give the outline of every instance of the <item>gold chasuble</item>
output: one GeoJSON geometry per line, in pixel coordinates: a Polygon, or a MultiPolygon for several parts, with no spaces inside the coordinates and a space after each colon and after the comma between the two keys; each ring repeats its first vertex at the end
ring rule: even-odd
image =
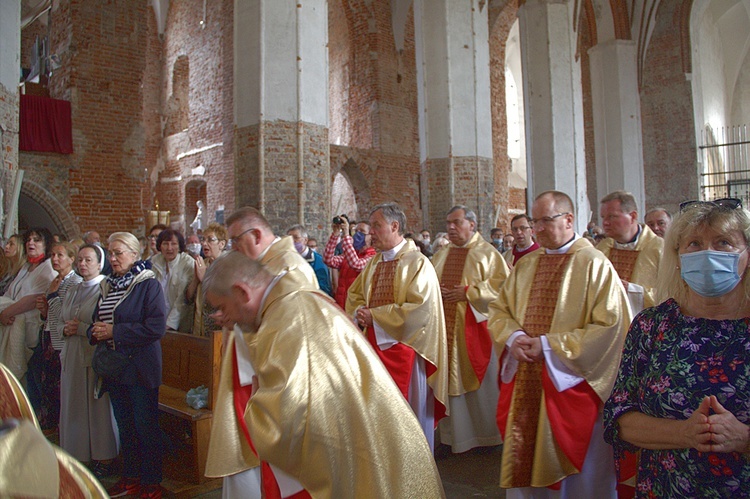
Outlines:
{"type": "Polygon", "coordinates": [[[477,390],[480,386],[481,382],[471,361],[469,350],[477,345],[467,345],[466,327],[467,321],[467,313],[472,314],[469,304],[481,314],[488,315],[490,303],[497,299],[501,287],[510,273],[509,267],[498,251],[490,244],[485,241],[479,233],[475,233],[463,248],[451,244],[434,255],[432,261],[442,286],[452,287],[456,285],[466,286],[466,301],[454,303],[443,303],[445,315],[450,371],[449,395],[454,396],[477,390]]]}
{"type": "Polygon", "coordinates": [[[258,261],[264,265],[271,274],[276,275],[285,270],[290,272],[299,286],[308,289],[319,289],[318,282],[312,267],[296,250],[293,244],[293,240],[291,236],[284,236],[267,248],[265,252],[258,261]]]}
{"type": "Polygon", "coordinates": [[[258,332],[245,334],[250,358],[258,379],[257,389],[248,402],[244,417],[259,458],[277,467],[297,480],[313,498],[397,497],[434,498],[444,497],[441,481],[432,455],[416,418],[367,341],[352,322],[326,294],[298,289],[296,282],[288,274],[272,285],[261,307],[258,332]]]}
{"type": "MultiPolygon", "coordinates": [[[[521,258],[500,291],[500,297],[490,305],[489,331],[499,352],[507,356],[506,342],[515,331],[523,331],[531,337],[545,336],[553,353],[567,369],[585,380],[585,384],[552,394],[545,392],[551,384],[542,382],[548,376],[545,363],[520,363],[507,393],[504,385],[498,407],[498,416],[507,412],[507,421],[502,431],[505,438],[502,457],[501,488],[529,487],[546,487],[556,484],[567,476],[581,472],[568,458],[556,436],[558,432],[550,420],[546,400],[551,396],[564,397],[582,386],[591,393],[596,407],[600,407],[609,395],[616,376],[626,332],[631,320],[627,297],[612,264],[585,239],[579,237],[563,255],[547,255],[543,248],[521,258]]],[[[589,427],[576,429],[582,434],[590,434],[594,420],[589,427]]]]}
{"type": "Polygon", "coordinates": [[[656,286],[659,262],[663,250],[664,240],[652,232],[648,226],[641,225],[641,232],[633,249],[616,248],[617,244],[612,238],[606,238],[596,246],[612,263],[621,279],[639,285],[643,287],[643,307],[647,308],[656,305],[656,286]]]}
{"type": "MultiPolygon", "coordinates": [[[[448,408],[448,369],[445,324],[438,281],[433,265],[417,248],[413,241],[408,240],[391,262],[384,262],[380,252],[370,260],[349,289],[346,304],[346,312],[351,318],[359,307],[365,306],[370,309],[373,320],[394,339],[410,347],[435,369],[427,378],[427,382],[439,402],[448,408]],[[381,262],[390,264],[378,271],[381,262]],[[391,297],[383,296],[383,292],[391,293],[391,297]],[[384,283],[381,279],[387,279],[390,283],[384,283]],[[378,281],[376,289],[376,277],[379,273],[378,281]]],[[[427,366],[427,373],[432,371],[427,366]]]]}

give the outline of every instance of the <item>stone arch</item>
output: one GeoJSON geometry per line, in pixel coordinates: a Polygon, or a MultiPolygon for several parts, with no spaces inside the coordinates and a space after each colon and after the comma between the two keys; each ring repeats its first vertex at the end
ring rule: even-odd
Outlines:
{"type": "MultiPolygon", "coordinates": [[[[73,214],[54,196],[40,185],[33,181],[24,179],[22,183],[19,202],[19,230],[22,226],[21,213],[23,212],[29,225],[39,225],[46,226],[50,220],[54,227],[47,227],[54,233],[61,233],[69,239],[80,235],[80,229],[74,221],[73,214]]],[[[96,229],[94,226],[86,229],[96,229]]]]}
{"type": "MultiPolygon", "coordinates": [[[[364,159],[355,150],[349,150],[331,158],[331,185],[335,180],[337,175],[341,174],[351,187],[353,192],[357,210],[357,216],[361,218],[367,214],[373,205],[372,200],[371,184],[370,180],[373,175],[371,170],[364,159]]],[[[331,210],[335,210],[336,205],[333,201],[333,192],[331,210]]]]}

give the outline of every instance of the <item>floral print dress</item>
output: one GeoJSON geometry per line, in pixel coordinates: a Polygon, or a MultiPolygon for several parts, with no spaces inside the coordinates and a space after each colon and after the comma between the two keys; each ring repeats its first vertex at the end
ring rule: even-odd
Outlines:
{"type": "Polygon", "coordinates": [[[618,376],[612,394],[604,407],[605,440],[614,446],[616,460],[623,458],[625,451],[632,452],[640,451],[637,473],[636,497],[750,497],[750,459],[740,453],[701,453],[694,449],[654,450],[640,449],[620,439],[618,432],[617,418],[633,409],[652,417],[682,420],[688,419],[705,396],[712,395],[741,422],[750,424],[750,335],[748,331],[749,318],[737,320],[713,320],[683,316],[676,301],[670,299],[657,306],[644,310],[633,320],[626,341],[618,376]]]}

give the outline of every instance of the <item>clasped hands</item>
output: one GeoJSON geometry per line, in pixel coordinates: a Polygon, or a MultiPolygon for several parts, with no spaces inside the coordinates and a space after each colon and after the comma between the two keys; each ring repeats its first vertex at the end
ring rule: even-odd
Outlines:
{"type": "Polygon", "coordinates": [[[684,434],[688,441],[686,447],[694,448],[700,452],[747,452],[750,441],[750,428],[739,420],[729,411],[720,404],[714,395],[704,397],[699,407],[693,413],[690,418],[684,421],[684,434]]]}
{"type": "Polygon", "coordinates": [[[523,334],[516,337],[510,348],[510,353],[517,361],[529,363],[542,362],[544,358],[543,356],[541,338],[539,337],[531,337],[525,334],[523,334]]]}
{"type": "Polygon", "coordinates": [[[92,332],[92,336],[98,341],[104,341],[113,338],[113,325],[108,323],[100,322],[96,322],[91,326],[92,332]]]}

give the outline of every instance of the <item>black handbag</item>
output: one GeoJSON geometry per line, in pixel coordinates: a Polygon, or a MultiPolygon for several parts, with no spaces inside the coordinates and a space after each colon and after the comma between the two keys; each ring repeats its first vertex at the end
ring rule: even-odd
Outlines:
{"type": "Polygon", "coordinates": [[[132,362],[131,356],[122,353],[116,350],[109,348],[107,341],[100,341],[96,346],[92,359],[92,369],[100,376],[107,379],[114,379],[120,377],[125,370],[132,362]]]}

